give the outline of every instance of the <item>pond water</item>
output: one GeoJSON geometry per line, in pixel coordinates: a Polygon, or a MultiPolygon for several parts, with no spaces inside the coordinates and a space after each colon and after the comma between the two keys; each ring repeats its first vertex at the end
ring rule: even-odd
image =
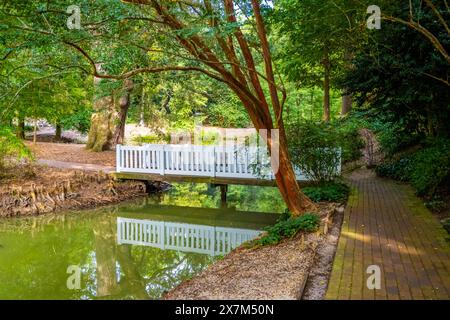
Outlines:
{"type": "Polygon", "coordinates": [[[220,194],[216,188],[203,184],[177,184],[168,192],[117,206],[94,210],[53,214],[39,217],[0,219],[0,299],[159,299],[163,293],[196,274],[234,247],[256,236],[263,227],[275,222],[284,205],[276,188],[237,186],[230,186],[228,192],[227,209],[220,206],[220,194]]]}

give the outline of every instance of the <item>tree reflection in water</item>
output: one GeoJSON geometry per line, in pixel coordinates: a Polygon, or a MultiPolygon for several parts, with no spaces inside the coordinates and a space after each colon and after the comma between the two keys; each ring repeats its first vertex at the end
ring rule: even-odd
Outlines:
{"type": "MultiPolygon", "coordinates": [[[[286,207],[284,202],[281,197],[277,188],[271,187],[251,186],[231,185],[228,187],[227,198],[228,207],[241,211],[274,212],[282,213],[286,207]]],[[[155,203],[182,206],[209,208],[220,208],[220,194],[219,189],[208,184],[180,183],[175,185],[169,192],[157,195],[149,199],[155,203]]]]}
{"type": "MultiPolygon", "coordinates": [[[[141,200],[117,207],[73,213],[49,215],[39,217],[2,219],[0,223],[0,299],[156,299],[182,281],[198,273],[216,258],[203,254],[165,250],[146,246],[117,245],[116,236],[116,220],[118,215],[133,218],[133,210],[150,219],[161,214],[161,206],[157,209],[142,204],[156,201],[148,198],[145,202],[141,200]],[[73,264],[81,267],[81,288],[77,290],[68,290],[66,283],[68,277],[67,268],[73,264]]],[[[218,210],[213,214],[199,210],[193,223],[211,225],[220,219],[220,225],[232,227],[245,224],[245,228],[252,229],[252,224],[263,221],[268,224],[276,218],[262,214],[241,213],[233,209],[280,213],[283,209],[275,188],[260,188],[256,190],[246,187],[233,187],[229,191],[229,212],[218,210]]],[[[187,184],[183,187],[176,187],[166,194],[160,195],[160,205],[184,205],[192,207],[219,208],[220,196],[217,190],[206,185],[191,185],[187,184]]],[[[170,221],[177,221],[178,217],[175,213],[170,221]]],[[[165,210],[173,212],[171,208],[165,210]]]]}
{"type": "Polygon", "coordinates": [[[107,222],[104,220],[94,226],[96,263],[97,298],[111,298],[138,299],[159,298],[164,292],[169,290],[185,279],[189,278],[202,270],[215,259],[207,255],[180,252],[171,250],[162,250],[157,248],[127,245],[118,245],[116,239],[116,217],[108,217],[107,222]]]}

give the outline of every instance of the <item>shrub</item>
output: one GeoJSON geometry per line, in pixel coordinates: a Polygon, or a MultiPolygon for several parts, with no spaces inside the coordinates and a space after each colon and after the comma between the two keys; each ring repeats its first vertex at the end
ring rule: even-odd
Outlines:
{"type": "Polygon", "coordinates": [[[89,108],[80,106],[78,110],[75,110],[75,112],[66,116],[61,119],[62,126],[66,129],[75,129],[82,133],[88,133],[91,123],[92,110],[89,108]]]}
{"type": "Polygon", "coordinates": [[[278,218],[278,222],[282,221],[286,221],[287,220],[291,217],[291,212],[290,214],[289,209],[285,209],[280,215],[279,220],[278,218]]]}
{"type": "Polygon", "coordinates": [[[449,184],[450,180],[449,167],[450,169],[450,141],[448,140],[440,139],[433,142],[433,144],[417,152],[414,158],[414,167],[411,173],[410,179],[412,184],[416,189],[419,195],[433,195],[437,190],[441,186],[449,184]]]}
{"type": "Polygon", "coordinates": [[[201,130],[200,135],[199,143],[202,145],[206,146],[211,145],[215,145],[219,143],[220,143],[220,136],[219,132],[215,131],[209,131],[201,130]]]}
{"type": "Polygon", "coordinates": [[[388,177],[396,180],[403,181],[410,181],[411,173],[413,169],[414,161],[412,156],[405,156],[400,158],[388,160],[388,161],[377,166],[375,170],[378,176],[383,177],[388,177]]]}
{"type": "Polygon", "coordinates": [[[447,203],[438,197],[433,197],[433,198],[429,200],[424,202],[424,205],[430,210],[434,212],[440,212],[446,209],[447,207],[447,203]]]}
{"type": "Polygon", "coordinates": [[[290,124],[287,129],[289,148],[291,159],[295,167],[299,168],[307,177],[315,181],[332,181],[338,174],[337,168],[340,162],[340,146],[334,129],[327,124],[323,123],[304,122],[300,123],[290,124]]]}
{"type": "Polygon", "coordinates": [[[132,138],[132,144],[140,145],[145,144],[156,144],[164,142],[168,143],[170,139],[171,138],[167,136],[153,135],[146,135],[144,136],[140,135],[132,138]]]}
{"type": "Polygon", "coordinates": [[[17,138],[9,128],[0,126],[0,170],[4,169],[6,164],[6,160],[12,158],[18,160],[22,159],[27,158],[31,159],[32,157],[31,153],[27,147],[23,143],[19,138],[17,138]]]}
{"type": "Polygon", "coordinates": [[[404,123],[402,121],[396,122],[387,121],[384,119],[377,119],[369,124],[369,128],[374,131],[376,135],[382,151],[389,157],[393,156],[393,155],[419,143],[422,137],[423,136],[415,132],[411,132],[410,128],[406,128],[404,123]]]}
{"type": "Polygon", "coordinates": [[[338,164],[359,159],[361,156],[361,150],[365,145],[359,134],[359,128],[363,126],[362,119],[356,117],[347,117],[330,123],[306,121],[288,123],[286,127],[291,158],[295,166],[299,168],[310,178],[316,181],[332,181],[338,174],[336,168],[338,164]]]}
{"type": "Polygon", "coordinates": [[[365,122],[357,116],[351,115],[336,122],[334,126],[336,133],[336,137],[343,153],[341,155],[343,163],[358,160],[362,156],[361,149],[364,148],[364,142],[359,133],[360,128],[365,127],[365,122]]]}
{"type": "Polygon", "coordinates": [[[335,202],[345,202],[348,197],[350,190],[348,186],[342,183],[326,183],[318,186],[306,187],[302,189],[303,193],[310,198],[314,202],[326,201],[335,202]]]}
{"type": "Polygon", "coordinates": [[[282,239],[295,236],[299,231],[312,232],[316,231],[319,227],[320,219],[318,215],[309,213],[307,213],[298,217],[291,217],[285,220],[280,219],[277,223],[272,226],[265,228],[266,234],[260,238],[253,241],[251,244],[255,246],[273,245],[279,243],[282,239]]]}
{"type": "Polygon", "coordinates": [[[426,146],[409,154],[403,154],[391,159],[380,165],[376,169],[377,175],[390,178],[401,181],[410,182],[416,190],[418,195],[425,196],[433,196],[439,188],[449,184],[450,180],[449,167],[450,169],[450,140],[446,139],[436,139],[426,142],[426,146]]]}
{"type": "Polygon", "coordinates": [[[450,218],[445,218],[447,219],[443,219],[442,222],[444,228],[447,232],[448,233],[450,234],[450,218]]]}

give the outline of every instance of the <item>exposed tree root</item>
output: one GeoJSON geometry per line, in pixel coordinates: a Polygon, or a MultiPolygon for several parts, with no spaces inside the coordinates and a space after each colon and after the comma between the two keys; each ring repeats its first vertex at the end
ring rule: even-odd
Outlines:
{"type": "Polygon", "coordinates": [[[14,176],[7,181],[0,181],[0,216],[5,217],[28,215],[36,215],[63,210],[74,209],[81,209],[95,207],[114,203],[146,195],[146,189],[143,183],[130,181],[124,182],[119,182],[115,181],[108,175],[102,172],[93,173],[87,172],[39,167],[34,167],[35,176],[28,179],[21,177],[14,176]]]}

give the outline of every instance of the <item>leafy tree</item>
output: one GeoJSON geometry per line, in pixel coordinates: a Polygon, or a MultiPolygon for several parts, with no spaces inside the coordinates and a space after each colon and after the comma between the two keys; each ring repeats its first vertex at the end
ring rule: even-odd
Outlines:
{"type": "MultiPolygon", "coordinates": [[[[347,73],[345,85],[349,87],[356,97],[356,101],[361,108],[372,111],[371,115],[383,118],[385,122],[400,123],[406,134],[439,135],[448,135],[449,109],[450,94],[449,85],[447,81],[450,69],[447,61],[436,49],[431,42],[425,41],[422,34],[404,24],[393,22],[383,22],[381,30],[373,30],[368,40],[357,53],[353,62],[354,67],[347,73]]],[[[436,20],[434,13],[425,9],[423,4],[418,13],[421,25],[428,30],[437,35],[441,42],[447,46],[450,42],[450,36],[436,20]]],[[[401,19],[408,19],[410,13],[408,4],[399,4],[390,14],[401,19]]],[[[442,15],[447,16],[446,8],[442,5],[440,10],[442,15]]],[[[412,1],[417,7],[419,2],[412,1]]]]}
{"type": "Polygon", "coordinates": [[[225,84],[238,97],[245,108],[255,128],[268,130],[267,142],[269,153],[275,145],[279,146],[279,161],[272,163],[278,167],[275,176],[280,192],[291,211],[296,215],[315,208],[314,204],[301,193],[288,155],[286,135],[284,131],[283,112],[286,93],[281,83],[277,83],[265,23],[265,8],[258,0],[244,1],[212,1],[208,0],[192,2],[179,1],[135,0],[125,1],[136,5],[102,0],[104,1],[80,1],[80,6],[87,17],[83,22],[83,29],[75,32],[64,28],[67,16],[64,10],[66,4],[59,1],[43,4],[37,1],[17,1],[8,3],[0,18],[9,31],[9,40],[13,42],[14,36],[21,40],[36,36],[37,45],[56,43],[62,48],[73,50],[85,59],[85,63],[78,67],[91,73],[97,78],[123,80],[144,73],[155,73],[171,71],[196,71],[225,84]],[[279,129],[279,144],[272,135],[271,129],[279,129]],[[20,22],[15,18],[18,14],[22,17],[20,22]]]}
{"type": "MultiPolygon", "coordinates": [[[[359,33],[361,25],[357,18],[357,11],[361,8],[352,1],[346,0],[333,1],[329,0],[322,1],[308,0],[301,1],[289,0],[277,1],[271,16],[274,28],[274,35],[280,42],[278,56],[284,71],[290,80],[303,87],[323,87],[323,119],[328,122],[331,118],[330,105],[330,88],[336,85],[336,81],[345,69],[349,67],[351,52],[360,38],[359,33]]],[[[343,90],[342,113],[347,113],[351,107],[351,99],[343,90]]]]}
{"type": "Polygon", "coordinates": [[[5,168],[5,163],[8,158],[14,158],[19,160],[26,158],[30,159],[32,157],[30,151],[26,147],[21,140],[17,138],[9,128],[0,126],[0,176],[1,178],[2,172],[5,168]]]}

